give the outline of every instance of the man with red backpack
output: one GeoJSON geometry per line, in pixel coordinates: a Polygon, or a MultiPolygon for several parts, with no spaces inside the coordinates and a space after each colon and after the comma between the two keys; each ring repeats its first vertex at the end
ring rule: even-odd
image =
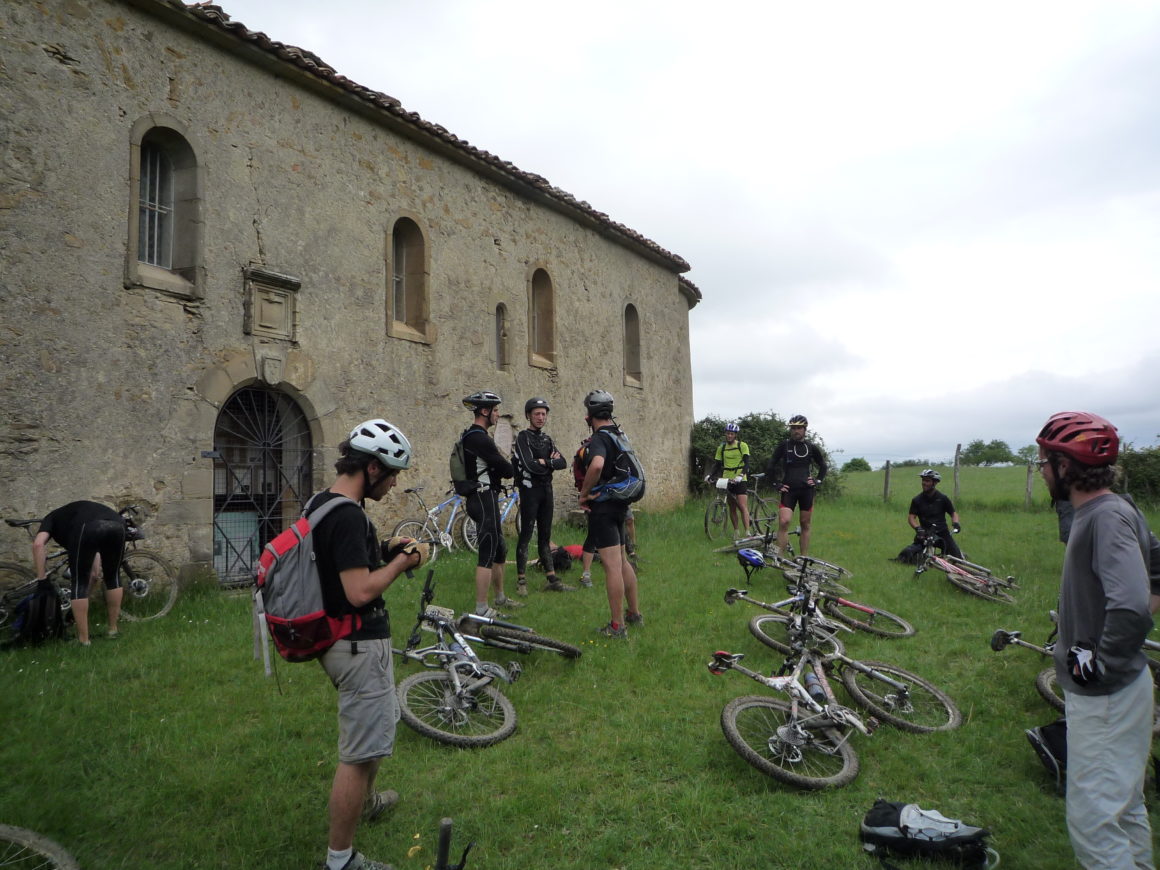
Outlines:
{"type": "Polygon", "coordinates": [[[400,471],[409,467],[412,447],[403,433],[383,419],[373,419],[358,425],[340,445],[334,484],[307,500],[305,514],[332,499],[344,498],[351,501],[330,511],[312,531],[324,606],[328,616],[357,615],[354,631],[335,643],[320,658],[321,665],[338,691],[339,759],[329,799],[329,839],[325,870],[383,870],[389,866],[369,859],[353,850],[353,839],[360,820],[374,821],[399,800],[397,792],[374,790],[381,759],[392,755],[399,712],[394,687],[389,616],[382,595],[400,575],[426,561],[429,545],[410,541],[378,543],[375,527],[361,507],[365,499],[380,500],[394,487],[400,471]]]}

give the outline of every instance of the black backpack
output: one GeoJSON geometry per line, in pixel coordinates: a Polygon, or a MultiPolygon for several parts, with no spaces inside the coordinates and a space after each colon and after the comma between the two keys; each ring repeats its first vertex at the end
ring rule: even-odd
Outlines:
{"type": "Polygon", "coordinates": [[[864,850],[877,856],[884,867],[894,868],[887,858],[918,857],[943,860],[956,867],[987,869],[990,855],[994,855],[997,863],[998,855],[988,848],[986,838],[990,834],[986,829],[964,824],[961,820],[947,818],[937,811],[921,809],[918,805],[889,802],[879,798],[861,822],[860,835],[864,850]]]}
{"type": "Polygon", "coordinates": [[[12,636],[5,646],[38,645],[49,640],[63,638],[67,626],[66,611],[62,594],[56,585],[50,580],[43,579],[37,581],[33,590],[17,603],[15,608],[12,626],[12,636]]]}

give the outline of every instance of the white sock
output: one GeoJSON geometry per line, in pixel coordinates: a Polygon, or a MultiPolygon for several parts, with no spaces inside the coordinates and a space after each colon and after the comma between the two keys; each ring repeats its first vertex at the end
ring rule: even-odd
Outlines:
{"type": "Polygon", "coordinates": [[[353,847],[349,847],[339,852],[328,848],[327,862],[326,860],[328,870],[341,870],[351,858],[353,854],[353,847]]]}

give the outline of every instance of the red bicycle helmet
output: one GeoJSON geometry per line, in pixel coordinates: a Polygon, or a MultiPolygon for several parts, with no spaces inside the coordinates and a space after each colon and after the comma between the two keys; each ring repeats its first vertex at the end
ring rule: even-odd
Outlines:
{"type": "Polygon", "coordinates": [[[1059,452],[1086,466],[1104,466],[1114,464],[1118,457],[1119,440],[1116,428],[1108,420],[1089,412],[1068,411],[1054,414],[1043,427],[1036,441],[1045,451],[1059,452]]]}

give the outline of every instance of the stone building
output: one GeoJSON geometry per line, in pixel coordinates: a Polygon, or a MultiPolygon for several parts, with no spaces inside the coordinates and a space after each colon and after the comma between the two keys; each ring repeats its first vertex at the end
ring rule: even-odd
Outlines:
{"type": "MultiPolygon", "coordinates": [[[[651,473],[647,507],[661,508],[682,500],[692,411],[688,316],[700,297],[683,259],[565,192],[404,109],[397,100],[347,80],[315,55],[247,29],[216,5],[186,6],[178,0],[6,0],[0,11],[0,402],[0,514],[33,517],[76,497],[143,506],[150,539],[181,565],[213,565],[224,576],[244,576],[262,543],[282,528],[307,493],[330,479],[336,444],[362,419],[382,415],[405,430],[417,450],[404,484],[444,492],[451,442],[469,421],[459,398],[477,388],[498,390],[516,427],[527,396],[544,395],[555,407],[549,430],[568,451],[584,436],[580,399],[596,386],[614,392],[619,416],[651,473]]],[[[374,510],[381,528],[413,510],[398,496],[374,510]]],[[[27,540],[2,531],[0,556],[27,556],[27,540]]],[[[569,504],[573,490],[562,480],[557,494],[569,504]]]]}

